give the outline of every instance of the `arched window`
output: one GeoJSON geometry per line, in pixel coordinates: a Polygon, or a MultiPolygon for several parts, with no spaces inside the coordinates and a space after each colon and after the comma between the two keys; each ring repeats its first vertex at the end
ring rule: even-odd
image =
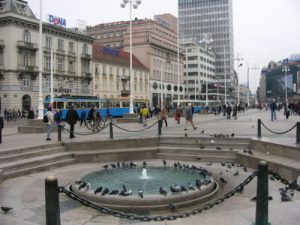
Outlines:
{"type": "Polygon", "coordinates": [[[23,41],[28,43],[31,42],[31,35],[29,31],[28,30],[24,30],[23,33],[23,41]]]}
{"type": "Polygon", "coordinates": [[[29,57],[26,53],[24,56],[24,66],[29,66],[29,57]]]}

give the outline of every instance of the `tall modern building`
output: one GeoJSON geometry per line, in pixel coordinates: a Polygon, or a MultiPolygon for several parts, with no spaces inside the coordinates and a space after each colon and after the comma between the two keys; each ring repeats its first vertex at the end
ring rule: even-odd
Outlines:
{"type": "Polygon", "coordinates": [[[204,47],[210,48],[215,52],[216,60],[216,79],[220,84],[225,85],[225,76],[226,78],[227,94],[231,93],[232,97],[236,87],[236,83],[234,73],[234,55],[233,32],[232,0],[178,0],[179,27],[180,39],[193,39],[193,41],[198,43],[204,40],[213,40],[204,47]]]}

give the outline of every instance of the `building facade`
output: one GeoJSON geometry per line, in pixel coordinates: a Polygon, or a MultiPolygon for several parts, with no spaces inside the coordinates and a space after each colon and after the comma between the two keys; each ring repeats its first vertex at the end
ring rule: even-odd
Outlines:
{"type": "Polygon", "coordinates": [[[39,83],[39,51],[43,51],[42,74],[42,83],[43,99],[47,98],[50,94],[51,52],[53,48],[53,73],[54,77],[53,81],[54,95],[68,94],[71,95],[92,95],[92,76],[91,72],[92,48],[92,38],[75,31],[56,25],[48,23],[43,23],[42,49],[39,49],[39,21],[29,7],[26,1],[19,0],[14,0],[10,1],[0,1],[0,12],[0,84],[1,111],[6,108],[25,109],[31,108],[36,109],[38,105],[39,83]]]}
{"type": "MultiPolygon", "coordinates": [[[[205,94],[206,82],[207,82],[209,88],[215,81],[215,55],[207,49],[195,44],[191,43],[186,43],[182,45],[185,53],[184,70],[184,75],[185,93],[187,98],[192,99],[196,99],[198,100],[206,98],[205,94]]],[[[208,100],[212,100],[213,96],[208,96],[208,100]]],[[[209,95],[211,94],[210,90],[208,94],[209,95]]]]}
{"type": "MultiPolygon", "coordinates": [[[[177,54],[178,50],[177,43],[177,33],[165,23],[163,24],[159,22],[148,19],[140,20],[136,20],[132,21],[132,36],[133,54],[149,69],[150,75],[150,105],[158,105],[162,102],[170,105],[174,99],[184,99],[183,73],[183,55],[180,53],[179,66],[178,65],[177,54]]],[[[96,39],[95,42],[100,43],[105,46],[123,48],[126,52],[130,52],[130,46],[129,21],[118,22],[102,24],[92,27],[87,30],[87,34],[96,39]]],[[[165,21],[167,17],[163,19],[165,21]]]]}
{"type": "MultiPolygon", "coordinates": [[[[130,76],[129,53],[122,51],[124,50],[113,49],[108,47],[104,47],[100,45],[94,44],[93,47],[93,91],[94,95],[102,99],[110,99],[114,107],[129,107],[130,83],[130,76]]],[[[133,55],[133,94],[134,106],[137,107],[144,103],[149,105],[150,101],[149,84],[149,70],[133,55]]]]}
{"type": "Polygon", "coordinates": [[[234,72],[234,54],[233,31],[233,23],[232,0],[178,0],[180,39],[193,39],[197,43],[204,39],[211,40],[213,41],[207,45],[215,52],[216,58],[216,79],[220,83],[224,85],[226,76],[226,81],[227,93],[233,96],[236,89],[237,90],[234,72]]]}

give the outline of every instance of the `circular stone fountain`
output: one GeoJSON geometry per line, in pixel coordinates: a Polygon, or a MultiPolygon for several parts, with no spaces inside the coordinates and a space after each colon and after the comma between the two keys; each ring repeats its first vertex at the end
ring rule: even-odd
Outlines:
{"type": "Polygon", "coordinates": [[[212,198],[217,194],[219,187],[218,183],[214,180],[209,172],[202,168],[192,167],[161,167],[151,166],[146,168],[140,167],[131,167],[119,167],[99,170],[86,175],[80,179],[80,182],[76,181],[72,184],[72,191],[80,197],[109,208],[127,211],[132,211],[159,210],[169,208],[171,204],[181,207],[188,206],[206,201],[212,198]],[[177,188],[183,186],[189,191],[170,192],[170,186],[177,188]],[[166,196],[159,193],[160,186],[167,192],[166,196]],[[103,190],[95,195],[95,190],[101,186],[103,190]],[[109,194],[112,190],[118,190],[117,194],[111,195],[109,194]],[[196,180],[200,182],[201,187],[196,188],[196,180]],[[105,188],[109,189],[109,193],[105,194],[103,192],[105,188]],[[143,199],[138,193],[143,193],[143,199]],[[194,190],[188,188],[193,186],[194,190]],[[86,186],[81,184],[88,184],[86,186]],[[85,186],[80,188],[80,186],[85,186]]]}

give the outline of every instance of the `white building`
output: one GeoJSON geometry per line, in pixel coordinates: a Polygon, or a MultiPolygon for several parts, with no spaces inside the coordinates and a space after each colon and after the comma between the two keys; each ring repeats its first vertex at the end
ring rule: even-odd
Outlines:
{"type": "MultiPolygon", "coordinates": [[[[39,49],[39,21],[31,10],[26,2],[22,0],[5,0],[0,2],[0,100],[1,112],[6,108],[25,109],[32,108],[37,109],[38,104],[39,82],[39,56],[39,51],[43,50],[43,68],[42,72],[43,94],[44,99],[50,95],[50,69],[51,62],[50,51],[53,47],[54,54],[54,58],[53,62],[54,66],[54,95],[68,94],[71,95],[92,95],[91,77],[91,63],[92,43],[93,39],[74,30],[67,29],[61,26],[48,23],[43,23],[43,49],[39,49]]],[[[55,23],[65,21],[62,19],[56,18],[55,23]]]]}

